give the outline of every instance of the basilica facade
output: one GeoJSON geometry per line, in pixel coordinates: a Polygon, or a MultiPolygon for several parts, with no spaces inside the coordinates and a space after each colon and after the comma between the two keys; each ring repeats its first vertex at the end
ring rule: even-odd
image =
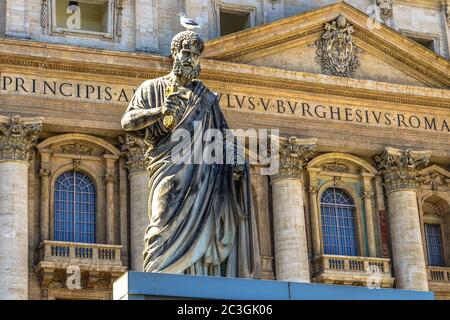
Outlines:
{"type": "Polygon", "coordinates": [[[437,300],[450,298],[450,0],[250,0],[170,0],[3,0],[0,7],[0,299],[112,299],[112,283],[128,270],[142,271],[145,228],[148,223],[147,206],[149,177],[144,156],[147,147],[140,139],[124,134],[119,121],[138,86],[145,80],[163,76],[171,70],[170,39],[183,29],[176,14],[182,12],[203,26],[198,32],[205,40],[200,79],[219,96],[220,105],[230,127],[244,130],[279,129],[278,173],[265,175],[264,163],[251,164],[251,180],[259,246],[253,278],[387,288],[433,291],[437,300]]]}

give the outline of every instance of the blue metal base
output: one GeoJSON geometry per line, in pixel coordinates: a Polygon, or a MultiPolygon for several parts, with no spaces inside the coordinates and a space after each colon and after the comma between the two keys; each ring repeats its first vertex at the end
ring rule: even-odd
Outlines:
{"type": "Polygon", "coordinates": [[[181,275],[137,272],[128,272],[119,278],[113,285],[113,300],[175,299],[203,299],[248,300],[433,300],[435,295],[431,292],[425,292],[395,289],[371,289],[364,287],[305,283],[247,279],[181,275]]]}

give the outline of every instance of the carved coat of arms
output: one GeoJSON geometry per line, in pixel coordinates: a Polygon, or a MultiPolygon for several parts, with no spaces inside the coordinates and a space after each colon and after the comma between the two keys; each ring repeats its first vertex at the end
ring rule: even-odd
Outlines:
{"type": "Polygon", "coordinates": [[[334,21],[325,25],[325,31],[321,38],[317,41],[316,45],[317,49],[316,54],[316,61],[322,66],[322,73],[347,77],[351,77],[359,66],[359,62],[358,55],[360,50],[354,44],[352,35],[354,31],[353,27],[347,22],[346,18],[341,15],[334,21]]]}

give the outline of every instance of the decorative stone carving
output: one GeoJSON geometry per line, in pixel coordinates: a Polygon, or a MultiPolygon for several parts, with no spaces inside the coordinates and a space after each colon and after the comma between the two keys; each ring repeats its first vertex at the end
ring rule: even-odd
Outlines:
{"type": "Polygon", "coordinates": [[[332,163],[328,163],[322,164],[321,168],[322,168],[323,171],[336,172],[345,173],[349,172],[349,167],[344,164],[338,162],[334,162],[332,163]]]}
{"type": "Polygon", "coordinates": [[[450,186],[450,179],[436,172],[432,172],[419,178],[419,182],[423,185],[425,185],[430,186],[432,190],[436,190],[440,188],[441,187],[445,187],[450,186]]]}
{"type": "Polygon", "coordinates": [[[317,193],[319,189],[319,187],[315,185],[310,185],[312,186],[309,186],[308,190],[310,194],[317,194],[317,193]]]}
{"type": "Polygon", "coordinates": [[[15,116],[11,118],[2,116],[0,116],[0,160],[21,160],[28,161],[31,159],[33,152],[33,148],[42,130],[42,118],[22,118],[19,116],[15,116]]]}
{"type": "Polygon", "coordinates": [[[122,36],[122,25],[123,27],[122,20],[123,2],[123,0],[117,0],[116,3],[116,35],[119,40],[122,36]]]}
{"type": "Polygon", "coordinates": [[[94,150],[95,149],[91,147],[83,144],[77,143],[73,143],[75,144],[71,144],[62,146],[62,152],[65,153],[80,155],[91,155],[94,150]]]}
{"type": "Polygon", "coordinates": [[[45,34],[48,27],[48,0],[42,0],[41,3],[41,11],[40,22],[42,30],[42,33],[45,34]]]}
{"type": "Polygon", "coordinates": [[[443,213],[441,209],[435,204],[429,201],[425,201],[422,206],[422,210],[425,216],[429,216],[438,218],[442,218],[444,214],[443,213]]]}
{"type": "Polygon", "coordinates": [[[51,173],[50,169],[46,168],[40,168],[39,175],[41,177],[48,177],[52,174],[51,173]]]}
{"type": "Polygon", "coordinates": [[[128,134],[123,135],[118,137],[118,139],[121,144],[121,150],[127,159],[126,166],[130,174],[147,170],[147,161],[145,158],[145,154],[148,148],[148,147],[144,140],[128,134]]]}
{"type": "Polygon", "coordinates": [[[450,27],[450,4],[447,4],[446,9],[446,19],[449,29],[450,27]]]}
{"type": "Polygon", "coordinates": [[[387,147],[382,155],[374,157],[378,165],[378,167],[383,175],[386,189],[389,192],[401,189],[415,189],[419,182],[418,175],[419,173],[417,170],[429,164],[430,152],[426,151],[413,151],[410,149],[403,150],[387,147]]]}
{"type": "Polygon", "coordinates": [[[115,174],[113,173],[106,173],[104,179],[105,184],[112,182],[116,182],[117,180],[117,178],[115,174]]]}
{"type": "Polygon", "coordinates": [[[352,35],[354,31],[353,27],[349,24],[344,16],[340,15],[336,20],[326,24],[324,28],[325,31],[321,38],[316,43],[316,61],[321,65],[323,73],[327,74],[347,77],[351,77],[359,66],[359,56],[360,51],[353,42],[353,37],[352,35]]]}
{"type": "Polygon", "coordinates": [[[73,159],[73,168],[76,169],[80,167],[81,165],[81,160],[77,159],[73,159]]]}
{"type": "Polygon", "coordinates": [[[278,173],[272,176],[272,181],[282,178],[300,178],[304,167],[308,162],[311,158],[315,151],[316,145],[316,139],[300,140],[295,137],[290,137],[287,143],[281,143],[279,147],[279,169],[278,173]]]}
{"type": "Polygon", "coordinates": [[[374,193],[372,192],[364,191],[362,194],[362,198],[364,199],[368,198],[369,199],[374,197],[374,193]]]}
{"type": "Polygon", "coordinates": [[[392,17],[393,11],[393,0],[377,0],[377,6],[378,6],[380,10],[380,14],[381,18],[385,20],[391,17],[392,17]]]}

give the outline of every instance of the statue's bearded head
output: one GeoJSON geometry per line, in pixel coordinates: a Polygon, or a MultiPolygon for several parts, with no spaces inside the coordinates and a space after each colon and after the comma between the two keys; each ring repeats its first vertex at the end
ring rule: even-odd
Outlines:
{"type": "Polygon", "coordinates": [[[180,78],[190,80],[198,78],[201,69],[200,62],[200,56],[204,48],[204,42],[197,33],[190,31],[186,31],[179,33],[172,39],[171,48],[172,56],[174,60],[173,65],[173,73],[180,78]]]}

